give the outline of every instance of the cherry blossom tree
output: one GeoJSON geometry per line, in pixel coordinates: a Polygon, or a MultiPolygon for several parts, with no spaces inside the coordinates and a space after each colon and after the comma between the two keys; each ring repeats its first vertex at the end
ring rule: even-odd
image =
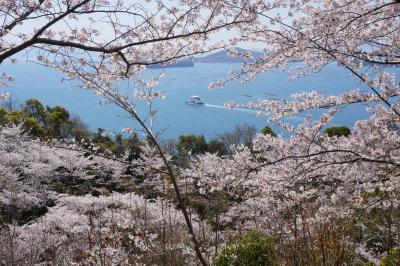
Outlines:
{"type": "Polygon", "coordinates": [[[62,196],[57,199],[56,206],[51,208],[46,214],[33,223],[20,226],[14,225],[11,230],[3,230],[1,235],[0,262],[8,265],[36,263],[70,263],[107,265],[114,264],[128,265],[133,264],[137,265],[156,264],[162,261],[161,257],[169,253],[176,257],[175,261],[178,263],[193,264],[196,258],[190,244],[190,240],[185,229],[186,225],[181,213],[172,205],[167,206],[167,212],[162,213],[164,207],[161,201],[149,201],[138,195],[131,193],[113,193],[107,196],[94,197],[90,195],[83,196],[62,196]],[[162,237],[162,228],[167,224],[170,229],[167,236],[162,237]],[[163,244],[166,245],[163,251],[163,244]]]}
{"type": "MultiPolygon", "coordinates": [[[[269,115],[271,121],[290,133],[291,137],[258,136],[254,141],[252,150],[242,146],[232,148],[235,152],[231,158],[221,158],[211,154],[200,156],[198,163],[186,172],[202,193],[209,195],[220,190],[241,203],[232,206],[226,214],[227,222],[240,221],[252,228],[259,228],[284,238],[299,240],[304,235],[309,236],[332,222],[379,210],[390,214],[387,224],[379,226],[380,236],[370,237],[379,239],[380,247],[385,247],[386,255],[400,243],[398,234],[391,233],[395,224],[398,232],[399,219],[398,212],[398,199],[399,179],[397,173],[399,131],[399,91],[398,72],[395,67],[399,65],[399,17],[400,5],[398,1],[279,1],[259,3],[254,11],[258,16],[258,22],[249,27],[240,27],[243,35],[265,47],[262,57],[249,59],[253,55],[232,50],[231,54],[246,59],[241,69],[232,71],[228,79],[216,81],[210,85],[211,89],[223,86],[230,80],[239,79],[248,83],[260,73],[278,69],[286,71],[295,79],[316,73],[330,64],[336,64],[348,70],[349,75],[359,80],[359,88],[351,88],[339,95],[323,95],[317,91],[307,92],[293,92],[291,99],[265,99],[241,105],[231,102],[225,104],[232,108],[238,107],[254,109],[261,115],[269,115]],[[349,137],[328,137],[323,130],[328,127],[333,116],[347,106],[367,102],[370,118],[357,122],[349,137]],[[314,122],[309,116],[302,125],[297,126],[284,123],[281,118],[308,112],[316,109],[327,109],[326,113],[314,122]]],[[[377,265],[382,253],[346,239],[358,253],[377,265]]],[[[368,221],[360,221],[361,227],[366,228],[368,221]]],[[[311,239],[307,245],[314,245],[311,239]]]]}
{"type": "MultiPolygon", "coordinates": [[[[119,93],[118,84],[127,79],[134,79],[144,70],[146,65],[171,63],[180,58],[209,51],[225,45],[221,43],[208,43],[210,35],[222,29],[227,29],[241,23],[249,23],[255,19],[249,2],[243,0],[239,8],[228,1],[182,1],[175,3],[163,1],[149,1],[145,4],[119,1],[89,0],[78,0],[56,1],[48,0],[30,1],[22,0],[20,1],[2,1],[0,10],[3,23],[1,31],[0,50],[0,63],[9,59],[13,63],[17,62],[21,55],[26,55],[29,60],[63,71],[69,79],[80,80],[82,87],[92,90],[124,109],[145,128],[147,134],[155,140],[153,135],[136,113],[133,104],[129,102],[127,97],[119,93]]],[[[199,259],[203,265],[207,264],[202,255],[177,185],[175,179],[175,175],[158,145],[157,146],[175,188],[180,207],[183,213],[199,259]]],[[[3,73],[1,85],[6,86],[13,78],[3,73]]],[[[159,92],[149,95],[158,98],[159,92]]],[[[154,86],[146,82],[149,88],[154,86]]]]}
{"type": "MultiPolygon", "coordinates": [[[[96,153],[95,148],[85,149],[76,143],[67,143],[57,140],[45,142],[33,139],[24,133],[21,126],[7,126],[0,129],[1,150],[0,177],[0,233],[1,237],[0,260],[1,264],[14,265],[33,263],[59,263],[66,262],[91,263],[105,265],[114,263],[127,264],[165,263],[169,260],[173,263],[197,264],[197,260],[191,239],[187,232],[185,220],[175,205],[162,198],[145,199],[142,195],[129,193],[132,189],[129,183],[124,184],[133,177],[125,173],[127,166],[132,166],[137,174],[146,175],[146,182],[163,192],[171,188],[166,181],[165,189],[159,187],[160,181],[164,182],[163,162],[155,149],[143,144],[143,156],[130,163],[125,160],[96,153]],[[125,193],[110,192],[104,188],[107,182],[118,183],[125,193]],[[88,183],[93,184],[84,192],[79,192],[78,196],[72,196],[75,187],[88,183]],[[100,182],[101,186],[96,189],[95,182],[100,182]]],[[[195,233],[212,231],[207,224],[200,224],[195,213],[190,212],[190,222],[195,233]]],[[[200,238],[202,242],[208,243],[210,232],[200,238]]],[[[205,254],[213,254],[208,245],[201,250],[205,254]]]]}
{"type": "MultiPolygon", "coordinates": [[[[205,198],[218,194],[230,199],[228,208],[215,220],[229,227],[224,234],[254,228],[275,236],[287,247],[294,243],[292,250],[284,250],[283,257],[288,258],[310,247],[325,254],[314,234],[330,235],[339,230],[342,221],[357,218],[359,231],[367,231],[369,214],[377,210],[388,213],[388,224],[376,224],[373,247],[344,234],[335,242],[340,248],[356,250],[358,255],[376,264],[382,256],[400,243],[399,201],[399,124],[400,114],[398,98],[400,87],[392,67],[400,63],[399,1],[352,1],[348,0],[312,1],[283,0],[271,1],[182,1],[175,3],[158,0],[139,3],[99,0],[0,1],[2,24],[0,36],[0,64],[9,59],[13,64],[24,58],[61,71],[72,84],[102,95],[106,102],[114,104],[126,111],[139,125],[154,143],[153,147],[144,146],[144,155],[133,162],[138,173],[145,173],[157,180],[168,180],[175,192],[177,203],[188,231],[198,260],[204,265],[208,264],[197,233],[200,223],[194,223],[181,191],[181,182],[188,182],[205,198]],[[245,83],[255,78],[258,74],[278,68],[288,71],[296,78],[315,73],[330,64],[339,64],[360,81],[360,88],[350,88],[340,95],[323,95],[317,91],[305,93],[295,91],[291,100],[262,99],[242,106],[258,110],[261,115],[270,115],[277,125],[290,132],[290,137],[258,135],[250,148],[242,145],[232,146],[231,156],[221,157],[216,154],[199,155],[186,170],[173,166],[169,155],[163,153],[152,129],[152,101],[164,97],[156,88],[161,75],[145,80],[140,77],[147,65],[172,63],[182,58],[236,44],[242,41],[264,44],[263,56],[254,59],[251,54],[230,50],[231,55],[243,57],[245,62],[240,70],[232,71],[227,80],[242,79],[245,83]],[[371,115],[367,119],[357,122],[349,136],[328,136],[324,131],[334,115],[347,105],[368,103],[371,115]],[[321,108],[328,109],[317,121],[307,117],[302,125],[296,126],[283,123],[279,118],[321,108]],[[147,101],[151,119],[138,116],[134,102],[139,99],[147,101]],[[234,37],[219,43],[212,38],[213,34],[231,29],[234,37]],[[128,83],[137,89],[133,96],[120,89],[128,83]],[[358,218],[364,212],[366,219],[358,218]]],[[[38,251],[24,248],[24,243],[37,243],[43,236],[49,246],[56,247],[71,238],[82,246],[64,245],[64,258],[55,257],[53,261],[68,260],[81,249],[89,250],[82,257],[88,263],[130,263],[133,255],[120,248],[123,241],[132,241],[139,251],[136,255],[157,250],[150,242],[158,237],[141,229],[143,220],[129,224],[129,230],[112,231],[114,227],[123,228],[132,217],[126,204],[128,195],[113,194],[117,199],[118,215],[114,216],[111,201],[104,199],[66,197],[58,200],[59,204],[36,223],[20,227],[16,225],[4,235],[13,245],[2,250],[20,250],[21,260],[35,261],[38,251]],[[95,239],[80,239],[87,231],[98,232],[95,239]],[[59,214],[68,213],[64,224],[59,225],[59,214]],[[100,208],[108,211],[93,216],[100,208]],[[27,239],[28,232],[40,232],[27,239]],[[47,223],[52,225],[47,239],[47,223]]],[[[0,197],[6,203],[16,198],[35,204],[41,201],[41,193],[33,193],[32,184],[21,181],[19,169],[22,165],[27,176],[35,176],[39,168],[43,177],[52,176],[54,165],[85,178],[91,162],[73,152],[62,151],[55,157],[43,156],[43,148],[48,155],[50,148],[40,146],[23,154],[11,152],[13,148],[5,147],[7,162],[2,176],[7,176],[0,197]]],[[[13,79],[6,73],[2,73],[0,86],[5,87],[13,79]]],[[[313,261],[304,252],[297,264],[313,261]]],[[[226,79],[211,84],[210,88],[224,86],[226,79]]],[[[10,138],[14,129],[5,129],[3,138],[10,138]]],[[[100,160],[112,169],[118,163],[100,160]]],[[[142,199],[138,199],[137,209],[148,203],[142,199]]],[[[330,264],[331,256],[323,256],[323,263],[330,264]]],[[[235,108],[238,104],[231,102],[226,105],[235,108]]],[[[161,210],[170,205],[162,201],[161,210]]],[[[15,143],[25,142],[18,138],[15,143]]]]}
{"type": "MultiPolygon", "coordinates": [[[[230,79],[237,79],[241,78],[245,81],[249,81],[255,78],[259,73],[274,69],[283,67],[292,74],[294,79],[309,74],[316,73],[329,64],[336,63],[345,68],[361,82],[360,86],[368,90],[366,93],[358,88],[348,88],[348,92],[335,96],[323,96],[317,92],[293,94],[293,101],[284,101],[263,99],[255,103],[250,103],[247,107],[257,109],[261,112],[278,116],[296,114],[310,109],[335,107],[364,102],[380,102],[390,108],[399,116],[398,108],[393,106],[394,102],[393,98],[399,95],[399,83],[391,68],[399,64],[399,22],[398,18],[399,8],[398,1],[345,1],[277,1],[269,3],[260,3],[254,11],[259,15],[258,23],[254,23],[252,27],[241,27],[243,35],[248,36],[249,40],[265,45],[263,56],[254,60],[247,60],[241,70],[231,72],[230,79]]],[[[213,88],[224,85],[225,81],[221,80],[209,85],[213,88]]],[[[231,54],[247,58],[251,56],[233,50],[231,54]]],[[[228,106],[235,107],[233,102],[228,106]]]]}
{"type": "MultiPolygon", "coordinates": [[[[375,211],[378,205],[381,211],[399,208],[398,190],[399,186],[398,170],[399,138],[398,131],[393,129],[399,122],[397,115],[390,110],[380,107],[373,116],[366,120],[357,122],[350,136],[330,137],[321,130],[330,120],[325,118],[316,123],[310,122],[295,129],[291,138],[259,134],[253,142],[252,150],[245,146],[231,147],[234,152],[231,158],[222,158],[215,154],[200,155],[197,162],[184,173],[198,189],[200,193],[210,198],[215,193],[222,193],[233,202],[227,211],[220,215],[221,222],[232,225],[231,230],[258,229],[270,234],[299,241],[303,234],[314,233],[335,220],[348,220],[360,213],[375,211]]],[[[390,250],[399,242],[398,235],[389,232],[392,230],[399,230],[398,215],[392,212],[393,224],[388,227],[381,227],[381,245],[390,250]]],[[[346,240],[353,250],[361,249],[361,244],[346,240]]],[[[381,253],[369,250],[373,255],[368,259],[380,257],[381,253]]],[[[365,221],[359,223],[365,225],[365,221]]]]}

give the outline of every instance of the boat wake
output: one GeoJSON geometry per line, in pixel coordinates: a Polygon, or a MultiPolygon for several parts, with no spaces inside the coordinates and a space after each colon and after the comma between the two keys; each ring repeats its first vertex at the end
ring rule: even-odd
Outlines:
{"type": "Polygon", "coordinates": [[[256,112],[258,111],[249,109],[241,108],[230,108],[223,105],[204,104],[204,106],[214,108],[224,109],[228,110],[237,111],[253,113],[258,113],[256,112]]]}

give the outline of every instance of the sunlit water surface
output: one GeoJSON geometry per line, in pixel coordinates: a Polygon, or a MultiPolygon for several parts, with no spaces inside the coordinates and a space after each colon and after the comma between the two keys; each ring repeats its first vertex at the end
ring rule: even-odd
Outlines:
{"type": "MultiPolygon", "coordinates": [[[[232,130],[235,125],[247,123],[259,129],[268,124],[268,117],[262,116],[258,117],[254,111],[248,110],[235,110],[224,108],[224,103],[230,101],[241,103],[266,97],[276,97],[286,98],[295,92],[316,90],[326,95],[336,95],[344,91],[355,88],[365,89],[345,69],[333,63],[320,72],[312,76],[290,81],[287,73],[276,71],[262,74],[254,81],[243,85],[238,81],[228,83],[224,88],[211,91],[207,85],[212,81],[225,78],[229,70],[240,67],[236,64],[198,64],[191,68],[169,68],[164,70],[165,76],[160,80],[159,90],[164,91],[166,98],[156,103],[158,113],[154,122],[154,130],[160,133],[163,139],[175,138],[183,134],[204,134],[209,140],[221,133],[232,130]],[[206,104],[202,106],[191,106],[185,104],[185,100],[192,95],[198,95],[206,104]]],[[[13,97],[20,103],[29,98],[37,98],[47,105],[60,105],[65,107],[72,113],[79,115],[84,122],[93,130],[101,128],[116,132],[129,127],[138,128],[138,125],[121,110],[112,105],[104,106],[99,104],[100,100],[99,96],[95,96],[92,92],[70,87],[67,82],[61,82],[62,75],[52,70],[37,65],[26,63],[3,65],[0,70],[10,74],[16,79],[7,90],[11,92],[13,97]]],[[[357,105],[345,109],[335,117],[333,124],[353,126],[356,120],[364,118],[368,115],[365,110],[366,105],[357,105]]],[[[142,116],[146,116],[147,108],[146,104],[142,102],[137,102],[137,109],[142,116]]],[[[288,119],[293,123],[299,123],[302,119],[298,117],[288,119]]],[[[149,70],[148,76],[160,70],[149,70]]],[[[392,68],[392,72],[400,72],[399,69],[392,68]]],[[[320,112],[312,112],[316,118],[320,112]]],[[[128,93],[133,94],[132,87],[128,93]]],[[[270,125],[279,132],[274,126],[270,125]]]]}

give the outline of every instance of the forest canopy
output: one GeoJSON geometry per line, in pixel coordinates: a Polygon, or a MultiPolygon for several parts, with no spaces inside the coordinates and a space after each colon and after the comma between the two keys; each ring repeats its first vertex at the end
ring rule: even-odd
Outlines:
{"type": "MultiPolygon", "coordinates": [[[[0,108],[0,265],[71,264],[94,265],[397,265],[400,261],[400,201],[399,192],[400,140],[399,136],[400,114],[398,67],[400,63],[400,1],[309,0],[237,1],[192,0],[178,1],[151,0],[143,2],[115,0],[0,0],[0,65],[28,61],[59,71],[70,84],[101,96],[102,103],[115,105],[139,126],[147,141],[134,138],[108,137],[103,130],[91,134],[82,122],[60,106],[48,107],[34,99],[29,100],[19,109],[0,108]],[[217,89],[235,80],[250,82],[262,73],[279,70],[296,79],[317,73],[331,64],[337,64],[360,83],[356,87],[342,88],[339,95],[324,94],[319,87],[303,92],[296,87],[287,98],[266,97],[247,103],[228,102],[225,107],[255,110],[269,125],[286,133],[278,134],[266,127],[261,134],[246,126],[240,126],[210,142],[197,135],[182,136],[177,143],[164,141],[152,130],[157,112],[153,103],[167,96],[158,86],[164,73],[144,78],[147,69],[153,65],[164,66],[224,48],[230,56],[242,58],[241,68],[230,71],[224,79],[211,81],[209,89],[217,89]],[[346,107],[361,104],[367,108],[367,116],[348,128],[333,124],[333,118],[346,107]],[[235,48],[242,45],[256,45],[263,51],[255,57],[249,51],[235,48]],[[285,120],[289,115],[305,118],[301,124],[292,125],[285,120]],[[146,102],[147,114],[143,116],[137,112],[137,101],[146,102]],[[317,117],[306,115],[313,110],[321,111],[317,117]]],[[[0,101],[10,98],[7,88],[14,80],[11,73],[0,73],[0,101]]]]}

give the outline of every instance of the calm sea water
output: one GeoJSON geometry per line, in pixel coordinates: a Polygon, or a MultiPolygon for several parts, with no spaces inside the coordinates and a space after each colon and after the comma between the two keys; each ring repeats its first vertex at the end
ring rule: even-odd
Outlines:
{"type": "MultiPolygon", "coordinates": [[[[159,131],[164,139],[177,137],[183,134],[203,134],[210,139],[223,132],[232,130],[235,125],[246,123],[259,129],[268,124],[268,117],[257,117],[255,112],[244,110],[235,110],[223,108],[224,103],[231,100],[240,103],[265,97],[271,94],[277,97],[286,97],[295,92],[316,90],[326,95],[335,95],[339,93],[356,87],[363,88],[354,77],[350,76],[346,70],[334,64],[330,65],[319,73],[312,76],[292,81],[288,80],[288,74],[277,71],[262,74],[253,82],[246,84],[242,84],[238,81],[230,83],[224,88],[212,91],[208,90],[208,85],[211,81],[224,78],[231,69],[240,67],[236,64],[198,64],[191,68],[173,68],[165,69],[165,77],[161,79],[159,89],[165,92],[166,99],[157,102],[158,114],[154,122],[154,131],[159,131]],[[185,100],[192,95],[199,95],[207,105],[203,106],[190,106],[185,104],[185,100]]],[[[14,65],[2,65],[0,70],[10,74],[16,79],[8,89],[19,103],[29,98],[37,98],[47,105],[60,105],[65,107],[72,113],[79,115],[83,121],[89,125],[91,129],[104,128],[111,131],[119,131],[123,128],[131,127],[138,128],[137,124],[127,117],[124,112],[113,106],[103,106],[99,104],[100,96],[94,96],[91,92],[69,87],[67,83],[61,81],[62,76],[58,73],[40,66],[28,63],[22,63],[14,65]]],[[[336,125],[345,125],[352,126],[356,120],[366,117],[365,105],[358,105],[347,108],[338,115],[333,122],[336,125]]],[[[146,112],[146,104],[138,101],[137,108],[143,116],[146,112]]],[[[298,123],[301,118],[290,118],[291,122],[298,123]]],[[[148,75],[161,70],[149,70],[148,75]]],[[[318,116],[318,111],[313,113],[318,116]]]]}

